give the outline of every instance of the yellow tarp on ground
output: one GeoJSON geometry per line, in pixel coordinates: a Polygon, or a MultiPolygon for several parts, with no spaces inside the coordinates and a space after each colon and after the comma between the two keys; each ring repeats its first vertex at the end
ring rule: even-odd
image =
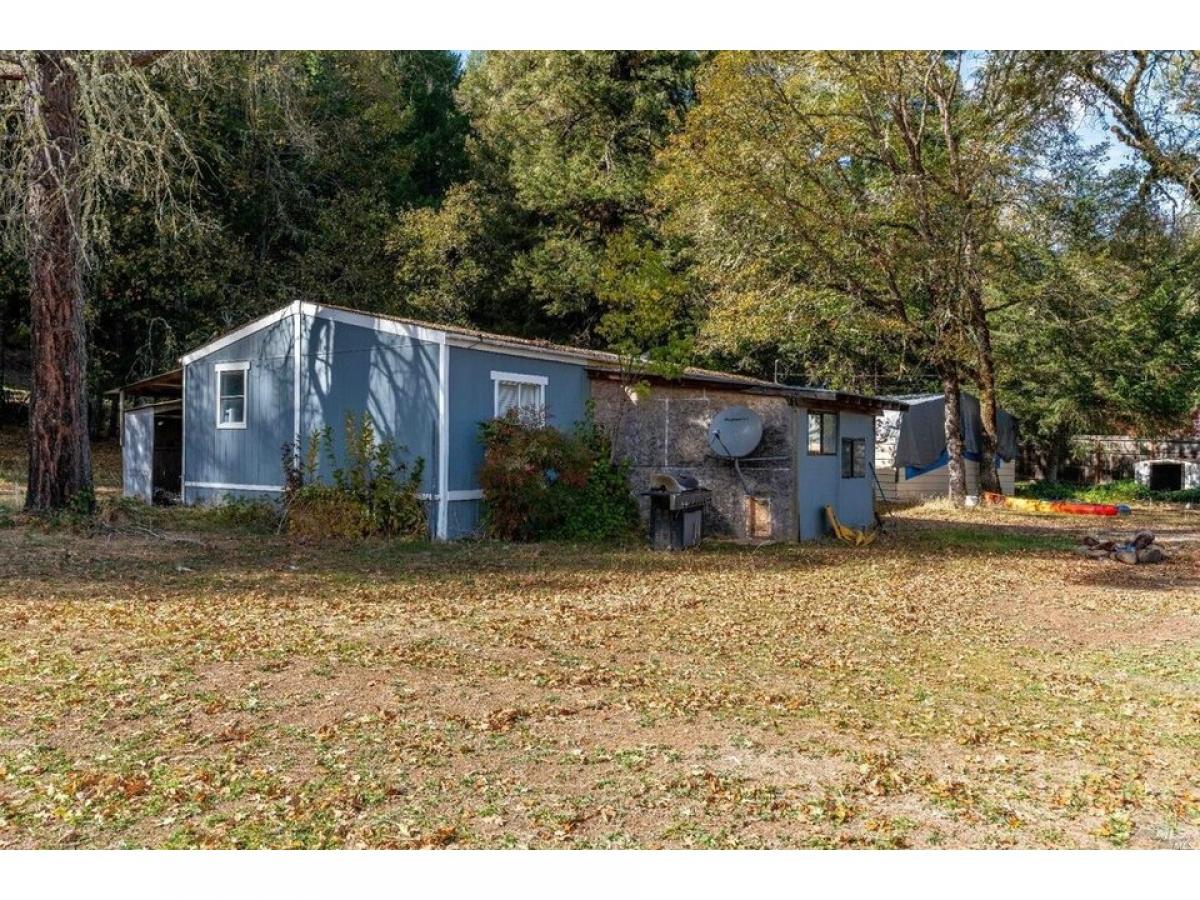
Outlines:
{"type": "Polygon", "coordinates": [[[852,528],[841,523],[835,513],[832,506],[827,505],[824,507],[827,520],[835,536],[839,540],[855,546],[865,546],[871,544],[875,539],[877,534],[876,530],[863,530],[852,528]]]}

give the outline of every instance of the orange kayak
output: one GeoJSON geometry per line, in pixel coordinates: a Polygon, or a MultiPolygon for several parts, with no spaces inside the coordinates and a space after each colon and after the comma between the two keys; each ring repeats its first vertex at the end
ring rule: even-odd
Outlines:
{"type": "Polygon", "coordinates": [[[997,506],[1021,512],[1058,514],[1065,515],[1084,515],[1108,517],[1129,514],[1129,507],[1110,504],[1088,503],[1068,500],[1058,501],[1011,497],[985,492],[982,497],[990,505],[997,506]]]}

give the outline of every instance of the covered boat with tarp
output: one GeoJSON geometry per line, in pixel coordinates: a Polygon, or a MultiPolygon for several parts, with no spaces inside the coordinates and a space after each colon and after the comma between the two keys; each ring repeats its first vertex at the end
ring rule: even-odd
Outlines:
{"type": "MultiPolygon", "coordinates": [[[[949,455],[946,446],[944,416],[944,397],[940,392],[892,397],[908,405],[905,412],[887,410],[876,418],[875,445],[875,466],[879,492],[888,502],[916,502],[933,497],[947,495],[949,487],[949,455]]],[[[982,443],[982,429],[979,401],[975,396],[963,392],[960,398],[960,427],[963,439],[968,494],[979,495],[978,465],[982,443]]],[[[1003,494],[1012,495],[1014,488],[1018,435],[1016,418],[1001,409],[997,415],[998,441],[997,467],[1003,494]]]]}

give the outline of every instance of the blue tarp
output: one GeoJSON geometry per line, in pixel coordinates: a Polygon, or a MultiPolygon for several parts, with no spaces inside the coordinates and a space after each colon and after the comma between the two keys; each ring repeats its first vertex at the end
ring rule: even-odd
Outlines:
{"type": "MultiPolygon", "coordinates": [[[[945,466],[949,463],[948,449],[943,448],[942,452],[934,462],[925,466],[905,466],[905,478],[910,479],[945,466]]],[[[981,454],[971,451],[964,451],[964,458],[971,461],[980,462],[981,454]]],[[[995,466],[998,470],[1004,461],[998,454],[995,460],[995,466]]]]}
{"type": "MultiPolygon", "coordinates": [[[[944,411],[944,398],[940,393],[900,398],[910,407],[902,414],[895,452],[894,465],[898,468],[905,467],[908,477],[938,468],[948,462],[945,434],[944,411]]],[[[982,444],[982,434],[979,403],[977,397],[964,393],[960,399],[960,425],[964,446],[964,454],[967,459],[979,461],[982,444]]],[[[1007,412],[1000,410],[997,414],[998,457],[1006,462],[1014,459],[1017,453],[1017,421],[1007,412]]]]}

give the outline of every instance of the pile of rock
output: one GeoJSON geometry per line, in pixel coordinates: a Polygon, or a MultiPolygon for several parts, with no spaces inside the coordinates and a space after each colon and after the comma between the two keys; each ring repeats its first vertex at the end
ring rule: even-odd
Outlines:
{"type": "Polygon", "coordinates": [[[1136,533],[1130,542],[1122,542],[1093,535],[1086,536],[1083,540],[1083,544],[1077,548],[1077,552],[1090,559],[1111,559],[1124,564],[1161,563],[1167,558],[1161,547],[1155,545],[1155,534],[1145,529],[1136,533]]]}

